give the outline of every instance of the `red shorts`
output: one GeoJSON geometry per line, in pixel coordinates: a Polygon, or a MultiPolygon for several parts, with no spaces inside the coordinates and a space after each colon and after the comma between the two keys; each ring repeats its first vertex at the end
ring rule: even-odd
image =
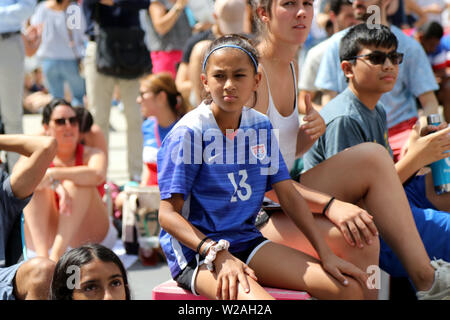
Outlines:
{"type": "Polygon", "coordinates": [[[402,148],[408,140],[413,127],[419,118],[415,117],[408,120],[402,122],[396,125],[388,130],[389,139],[389,143],[393,152],[394,163],[400,160],[400,156],[402,148]]]}

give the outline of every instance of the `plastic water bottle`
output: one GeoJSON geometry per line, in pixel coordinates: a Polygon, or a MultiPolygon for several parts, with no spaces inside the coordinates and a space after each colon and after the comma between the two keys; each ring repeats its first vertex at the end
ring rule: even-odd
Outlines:
{"type": "MultiPolygon", "coordinates": [[[[449,153],[449,157],[440,160],[435,162],[430,165],[432,172],[432,174],[435,190],[437,194],[442,194],[450,191],[450,150],[446,152],[449,153]]],[[[440,114],[432,114],[427,117],[427,124],[432,125],[438,126],[442,121],[440,114]]]]}

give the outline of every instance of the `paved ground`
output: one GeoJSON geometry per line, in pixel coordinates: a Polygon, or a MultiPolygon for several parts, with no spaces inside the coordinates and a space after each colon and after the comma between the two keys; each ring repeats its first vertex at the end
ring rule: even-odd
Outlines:
{"type": "MultiPolygon", "coordinates": [[[[117,107],[113,107],[111,111],[111,124],[115,131],[110,131],[109,154],[109,164],[107,177],[109,181],[112,181],[119,185],[126,183],[128,178],[127,172],[126,149],[126,123],[122,112],[117,107]]],[[[151,267],[143,266],[136,256],[128,256],[126,261],[131,261],[131,265],[128,269],[128,275],[133,298],[137,300],[150,300],[153,287],[162,282],[170,279],[170,273],[167,264],[163,263],[151,267]]],[[[31,134],[41,131],[41,115],[34,114],[24,116],[24,133],[31,134]]]]}

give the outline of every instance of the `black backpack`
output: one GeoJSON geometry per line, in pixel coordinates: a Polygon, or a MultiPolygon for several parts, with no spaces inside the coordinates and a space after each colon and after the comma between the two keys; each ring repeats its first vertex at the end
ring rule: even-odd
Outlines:
{"type": "Polygon", "coordinates": [[[116,27],[99,27],[96,39],[97,46],[96,55],[96,66],[99,73],[125,79],[135,79],[152,72],[152,63],[150,55],[144,41],[145,32],[139,27],[126,28],[116,27]]]}

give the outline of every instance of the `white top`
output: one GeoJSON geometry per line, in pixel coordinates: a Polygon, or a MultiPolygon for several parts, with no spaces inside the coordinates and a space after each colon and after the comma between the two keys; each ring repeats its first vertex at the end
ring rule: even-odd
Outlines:
{"type": "Polygon", "coordinates": [[[279,145],[281,153],[288,169],[290,171],[294,166],[297,142],[297,136],[299,128],[299,119],[297,103],[297,82],[294,65],[291,61],[291,67],[294,81],[295,99],[294,108],[292,113],[286,117],[280,114],[273,101],[270,88],[267,74],[264,69],[264,67],[260,64],[267,80],[268,93],[269,99],[268,108],[266,114],[269,118],[274,129],[279,129],[279,145]]]}
{"type": "Polygon", "coordinates": [[[67,60],[72,60],[76,58],[74,51],[70,45],[70,40],[68,28],[72,31],[72,36],[75,44],[75,48],[78,58],[84,57],[84,50],[85,38],[84,31],[86,27],[85,19],[80,6],[76,4],[71,4],[65,11],[58,11],[48,8],[45,1],[38,4],[34,14],[31,18],[31,25],[43,24],[42,39],[41,44],[36,54],[40,58],[60,59],[67,60]]]}

